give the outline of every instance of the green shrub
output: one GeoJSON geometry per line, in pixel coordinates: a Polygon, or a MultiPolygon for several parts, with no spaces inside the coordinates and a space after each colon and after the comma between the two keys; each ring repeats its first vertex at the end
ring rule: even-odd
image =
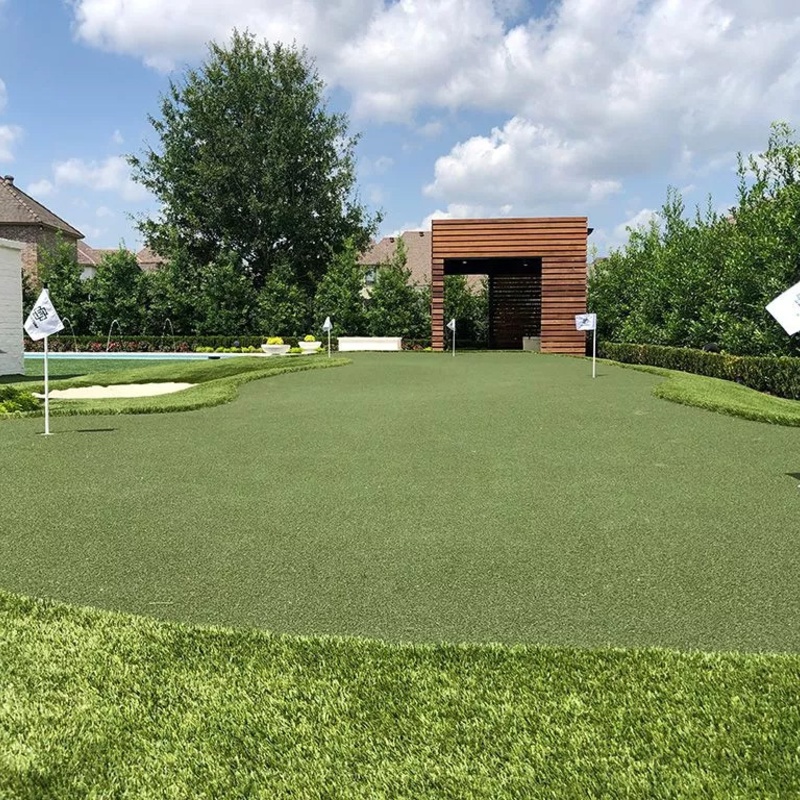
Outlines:
{"type": "Polygon", "coordinates": [[[303,350],[299,347],[292,347],[288,350],[290,354],[302,354],[303,350]]]}
{"type": "Polygon", "coordinates": [[[307,342],[315,342],[317,341],[316,337],[310,334],[304,337],[304,341],[307,342]]]}
{"type": "Polygon", "coordinates": [[[603,342],[599,347],[602,356],[619,362],[654,366],[733,381],[758,391],[790,399],[800,399],[800,358],[782,356],[778,357],[737,356],[694,349],[654,345],[624,344],[603,342]]]}
{"type": "Polygon", "coordinates": [[[10,386],[4,386],[0,385],[0,414],[11,414],[19,412],[37,411],[40,407],[40,401],[32,395],[29,391],[23,390],[10,386]]]}
{"type": "Polygon", "coordinates": [[[284,341],[282,337],[275,336],[273,337],[268,337],[266,341],[266,345],[283,345],[284,341]]]}

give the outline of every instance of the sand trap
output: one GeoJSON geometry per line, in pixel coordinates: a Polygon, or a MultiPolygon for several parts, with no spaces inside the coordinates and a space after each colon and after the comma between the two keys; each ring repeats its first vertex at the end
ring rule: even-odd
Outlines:
{"type": "MultiPolygon", "coordinates": [[[[158,383],[134,384],[125,384],[106,386],[99,385],[50,391],[50,399],[92,399],[129,398],[161,395],[181,391],[192,387],[197,384],[170,382],[162,382],[158,383]]],[[[37,398],[44,399],[44,394],[34,393],[37,398]]]]}

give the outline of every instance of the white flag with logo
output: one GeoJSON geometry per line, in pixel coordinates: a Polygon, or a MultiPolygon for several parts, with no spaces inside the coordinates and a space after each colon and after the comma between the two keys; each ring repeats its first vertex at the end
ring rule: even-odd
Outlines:
{"type": "Polygon", "coordinates": [[[585,313],[583,314],[579,314],[575,316],[575,322],[576,330],[592,331],[596,329],[596,314],[592,313],[585,313]]]}
{"type": "Polygon", "coordinates": [[[24,324],[24,329],[32,340],[37,341],[63,330],[64,326],[51,301],[47,289],[43,289],[33,308],[24,324]]]}
{"type": "Polygon", "coordinates": [[[333,326],[330,317],[328,316],[325,320],[322,327],[323,331],[328,332],[332,330],[333,326]]]}
{"type": "Polygon", "coordinates": [[[766,310],[771,314],[784,329],[788,335],[792,335],[800,331],[800,283],[797,283],[777,297],[766,306],[766,310]]]}
{"type": "Polygon", "coordinates": [[[456,329],[456,322],[455,317],[448,322],[446,327],[450,330],[454,332],[456,329]]]}

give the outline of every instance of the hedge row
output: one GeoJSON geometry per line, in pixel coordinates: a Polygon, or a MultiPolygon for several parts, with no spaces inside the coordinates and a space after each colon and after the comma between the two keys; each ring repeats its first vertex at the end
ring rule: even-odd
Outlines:
{"type": "Polygon", "coordinates": [[[653,345],[624,344],[604,342],[600,346],[600,352],[603,357],[624,363],[640,364],[693,373],[737,382],[759,391],[790,399],[800,399],[800,357],[771,357],[737,356],[694,349],[653,345]]]}
{"type": "MultiPolygon", "coordinates": [[[[266,337],[252,336],[158,336],[114,337],[109,344],[107,338],[101,341],[97,336],[84,335],[75,337],[62,335],[49,337],[49,351],[54,352],[68,352],[77,350],[81,352],[105,352],[107,347],[110,352],[193,352],[199,347],[216,349],[220,348],[247,347],[260,348],[266,337]]],[[[430,340],[403,340],[403,350],[422,350],[430,346],[430,340]]],[[[41,352],[43,348],[43,341],[34,342],[25,336],[24,346],[25,352],[41,352]]],[[[298,337],[283,337],[284,343],[294,347],[298,347],[298,337]]],[[[337,337],[331,337],[332,349],[337,349],[337,337]]],[[[323,345],[327,346],[327,339],[323,339],[323,345]]]]}

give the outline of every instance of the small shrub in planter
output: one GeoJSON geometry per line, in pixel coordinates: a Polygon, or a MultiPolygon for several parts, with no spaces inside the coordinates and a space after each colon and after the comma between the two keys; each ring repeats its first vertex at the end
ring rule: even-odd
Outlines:
{"type": "Polygon", "coordinates": [[[283,345],[284,341],[282,337],[277,336],[275,337],[268,337],[265,344],[272,345],[283,345]]]}

